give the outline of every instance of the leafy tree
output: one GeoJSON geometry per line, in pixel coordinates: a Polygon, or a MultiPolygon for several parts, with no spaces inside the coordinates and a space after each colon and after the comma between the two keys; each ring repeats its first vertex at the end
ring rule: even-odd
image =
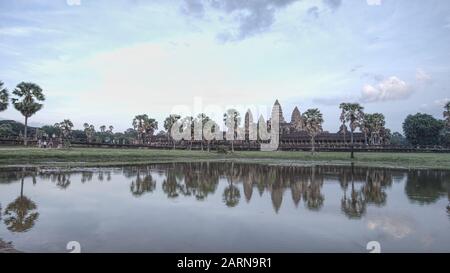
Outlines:
{"type": "Polygon", "coordinates": [[[45,97],[42,90],[37,84],[31,83],[22,82],[14,89],[13,93],[16,97],[12,99],[13,104],[16,109],[21,112],[21,113],[25,118],[24,141],[24,145],[27,146],[27,129],[28,119],[42,108],[44,104],[38,103],[44,101],[45,97]]]}
{"type": "MultiPolygon", "coordinates": [[[[204,134],[203,132],[205,124],[211,120],[206,114],[202,113],[201,113],[197,115],[196,121],[197,122],[201,123],[201,149],[203,152],[203,146],[204,134]]],[[[209,146],[209,143],[208,144],[209,146]]]]}
{"type": "Polygon", "coordinates": [[[353,149],[354,143],[354,132],[356,128],[360,127],[364,117],[363,109],[364,109],[360,104],[356,103],[341,103],[340,105],[340,109],[342,110],[340,119],[344,126],[346,122],[348,122],[350,126],[351,138],[351,158],[354,158],[354,153],[353,149]]]}
{"type": "Polygon", "coordinates": [[[387,133],[385,126],[385,118],[383,114],[379,113],[376,113],[372,114],[364,114],[363,117],[362,127],[362,131],[367,132],[367,135],[370,139],[370,144],[382,144],[384,139],[388,136],[384,135],[387,133]]]}
{"type": "Polygon", "coordinates": [[[8,106],[9,94],[7,89],[3,87],[4,83],[1,81],[0,82],[0,112],[6,110],[8,106]]]}
{"type": "Polygon", "coordinates": [[[158,128],[158,123],[155,119],[151,118],[150,118],[145,114],[141,114],[143,115],[138,115],[134,118],[132,123],[133,127],[137,132],[138,139],[140,143],[144,143],[144,141],[151,137],[158,128]]]}
{"type": "Polygon", "coordinates": [[[91,125],[87,123],[84,123],[83,128],[84,126],[84,130],[87,140],[87,142],[90,143],[94,140],[95,134],[95,129],[94,125],[91,125]]]}
{"type": "Polygon", "coordinates": [[[190,149],[192,149],[192,141],[194,137],[194,119],[192,116],[188,116],[182,119],[182,121],[183,132],[184,132],[188,130],[190,131],[190,140],[189,138],[190,144],[190,149]]]}
{"type": "Polygon", "coordinates": [[[231,140],[232,150],[233,153],[234,151],[234,141],[237,136],[237,130],[241,122],[241,118],[240,114],[237,110],[233,109],[228,109],[226,113],[224,113],[223,120],[226,126],[229,128],[232,126],[234,128],[230,128],[233,130],[233,136],[231,140]]]}
{"type": "Polygon", "coordinates": [[[405,145],[407,144],[407,140],[406,139],[402,134],[398,132],[394,132],[391,136],[390,141],[392,145],[405,145]]]}
{"type": "Polygon", "coordinates": [[[403,124],[403,130],[407,140],[413,145],[438,145],[440,137],[439,138],[440,133],[444,126],[443,122],[436,119],[430,115],[421,113],[418,113],[414,115],[408,115],[403,124]]]}
{"type": "Polygon", "coordinates": [[[446,121],[446,125],[449,129],[450,127],[450,101],[446,103],[444,107],[445,111],[443,113],[444,118],[446,121]]]}
{"type": "Polygon", "coordinates": [[[174,139],[173,139],[171,131],[172,127],[181,117],[180,115],[173,114],[169,116],[164,120],[164,128],[167,132],[167,136],[168,135],[171,140],[172,138],[173,144],[173,149],[175,149],[175,144],[176,144],[174,139]]]}
{"type": "Polygon", "coordinates": [[[72,122],[68,119],[65,119],[64,121],[55,124],[54,127],[58,128],[65,147],[71,146],[70,145],[70,140],[73,126],[74,126],[72,122]]]}
{"type": "Polygon", "coordinates": [[[322,123],[324,122],[322,113],[316,108],[314,109],[309,109],[305,112],[303,113],[302,117],[306,131],[307,131],[311,138],[311,143],[312,147],[311,152],[313,155],[315,151],[315,137],[324,130],[322,128],[322,123]]]}

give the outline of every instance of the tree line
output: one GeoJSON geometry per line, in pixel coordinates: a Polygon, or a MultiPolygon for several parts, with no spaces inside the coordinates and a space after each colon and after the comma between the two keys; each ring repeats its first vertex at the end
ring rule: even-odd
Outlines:
{"type": "MultiPolygon", "coordinates": [[[[354,133],[358,129],[364,134],[365,144],[383,144],[385,139],[390,139],[392,144],[401,145],[450,145],[450,102],[446,102],[443,114],[444,120],[437,120],[431,115],[420,113],[408,116],[403,123],[404,136],[396,131],[392,134],[389,129],[385,128],[385,116],[381,113],[364,113],[364,107],[357,103],[340,103],[341,112],[340,120],[343,128],[344,138],[348,127],[350,132],[351,155],[353,159],[354,133]]],[[[39,138],[60,138],[65,146],[69,145],[71,139],[93,143],[107,143],[128,144],[132,143],[147,144],[151,141],[158,129],[158,122],[146,114],[135,115],[132,121],[132,127],[123,132],[113,132],[114,126],[101,125],[97,131],[94,125],[87,123],[83,124],[83,130],[74,130],[72,122],[68,119],[58,123],[41,127],[36,133],[39,138]]],[[[24,117],[25,124],[23,138],[25,147],[28,141],[28,119],[42,109],[45,98],[42,88],[35,83],[27,82],[20,82],[12,92],[12,99],[5,85],[0,80],[0,112],[6,110],[10,102],[24,117]]],[[[200,113],[195,117],[189,116],[185,117],[175,114],[170,115],[164,120],[163,129],[157,135],[161,137],[165,137],[172,142],[175,149],[176,141],[172,138],[171,130],[174,124],[181,123],[180,130],[191,130],[191,147],[194,136],[194,123],[199,122],[203,128],[205,124],[212,121],[206,114],[200,113]]],[[[323,115],[318,108],[305,110],[302,116],[305,130],[311,138],[311,152],[315,152],[315,137],[323,131],[322,125],[324,121],[323,115]]],[[[223,116],[223,123],[232,125],[231,129],[234,137],[229,139],[232,151],[234,151],[234,140],[238,134],[239,127],[242,121],[240,113],[234,109],[228,109],[223,116]]],[[[220,126],[213,120],[212,133],[219,132],[220,126]]],[[[257,125],[266,124],[261,115],[257,125]]],[[[7,130],[0,125],[0,135],[7,130]]],[[[202,128],[201,139],[204,139],[204,133],[202,128]]],[[[210,143],[206,141],[208,151],[210,143]]],[[[201,141],[201,148],[203,151],[203,141],[201,141]]]]}

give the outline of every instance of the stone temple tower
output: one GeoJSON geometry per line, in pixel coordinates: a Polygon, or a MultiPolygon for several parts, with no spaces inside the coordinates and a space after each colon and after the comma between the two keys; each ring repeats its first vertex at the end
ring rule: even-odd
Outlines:
{"type": "Polygon", "coordinates": [[[282,108],[278,100],[279,99],[277,99],[274,104],[274,107],[272,109],[272,117],[275,113],[273,112],[275,111],[277,107],[275,106],[278,106],[279,112],[279,120],[280,124],[285,122],[283,114],[282,108]]]}
{"type": "Polygon", "coordinates": [[[301,113],[298,108],[299,107],[295,107],[292,113],[291,120],[291,127],[296,131],[302,131],[304,128],[304,123],[302,118],[301,113]]]}

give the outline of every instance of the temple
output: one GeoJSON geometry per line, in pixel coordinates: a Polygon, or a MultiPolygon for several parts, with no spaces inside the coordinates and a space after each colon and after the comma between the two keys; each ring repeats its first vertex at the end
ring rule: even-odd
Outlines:
{"type": "MultiPolygon", "coordinates": [[[[279,110],[280,132],[280,149],[300,149],[304,147],[309,147],[311,144],[311,138],[305,129],[301,111],[297,106],[294,108],[289,122],[285,119],[281,105],[277,99],[274,104],[273,109],[278,108],[279,110]]],[[[324,131],[315,137],[315,141],[318,146],[331,148],[350,145],[351,141],[350,136],[350,132],[345,125],[341,125],[339,131],[335,133],[324,131]]],[[[249,130],[249,126],[253,121],[252,111],[248,110],[245,116],[245,120],[246,142],[250,139],[248,135],[249,130]]],[[[365,145],[365,138],[363,133],[359,132],[354,132],[354,145],[365,145]]],[[[272,117],[276,114],[274,109],[272,112],[272,117]]],[[[269,127],[270,125],[270,120],[266,122],[269,127]]]]}

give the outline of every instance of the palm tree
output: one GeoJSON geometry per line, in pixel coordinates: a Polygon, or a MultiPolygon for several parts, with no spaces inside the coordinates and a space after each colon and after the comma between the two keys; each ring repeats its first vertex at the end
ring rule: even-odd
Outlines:
{"type": "Polygon", "coordinates": [[[183,132],[187,132],[185,131],[189,130],[190,150],[193,148],[192,147],[192,142],[194,135],[194,118],[191,116],[186,116],[186,117],[182,119],[183,132]]]}
{"type": "Polygon", "coordinates": [[[3,87],[4,83],[1,81],[0,82],[0,112],[6,110],[8,106],[9,94],[7,89],[3,87]]]}
{"type": "Polygon", "coordinates": [[[150,136],[150,137],[153,135],[154,131],[158,129],[158,123],[155,119],[151,118],[150,118],[145,114],[141,114],[143,115],[137,115],[133,120],[132,124],[134,128],[137,132],[138,134],[138,138],[139,142],[143,141],[150,136]]]}
{"type": "Polygon", "coordinates": [[[170,138],[172,139],[173,143],[173,149],[175,149],[175,141],[172,136],[171,131],[174,124],[176,124],[179,119],[181,119],[181,116],[179,115],[173,114],[169,116],[164,120],[164,129],[166,130],[169,137],[170,138]]]}
{"type": "Polygon", "coordinates": [[[381,144],[381,139],[382,133],[385,129],[385,118],[383,114],[379,113],[375,113],[373,114],[372,115],[371,122],[372,136],[371,136],[373,144],[381,144]]]}
{"type": "Polygon", "coordinates": [[[28,118],[30,117],[43,108],[43,104],[39,103],[45,100],[45,97],[43,93],[41,88],[37,85],[33,83],[22,82],[14,89],[13,94],[18,97],[12,99],[13,104],[16,109],[21,112],[21,113],[25,118],[24,141],[24,145],[27,146],[27,132],[28,118]]]}
{"type": "Polygon", "coordinates": [[[309,109],[305,112],[304,112],[302,116],[304,123],[305,128],[308,133],[311,137],[311,143],[312,147],[311,152],[313,155],[315,151],[315,139],[316,135],[317,135],[323,131],[322,127],[322,123],[324,122],[322,113],[316,108],[314,109],[309,109]]]}
{"type": "Polygon", "coordinates": [[[364,114],[361,124],[360,129],[361,127],[361,131],[364,133],[364,137],[365,145],[369,144],[368,143],[368,138],[370,131],[370,115],[368,114],[364,114]]]}
{"type": "Polygon", "coordinates": [[[20,196],[11,203],[6,207],[4,215],[5,217],[4,222],[7,227],[7,229],[13,232],[25,232],[31,229],[34,225],[40,214],[37,211],[37,205],[30,199],[23,194],[24,182],[24,177],[22,173],[20,196]]]}
{"type": "Polygon", "coordinates": [[[351,136],[351,158],[354,158],[354,150],[353,152],[354,139],[353,135],[356,128],[360,127],[361,124],[364,116],[363,109],[364,109],[360,104],[356,103],[341,103],[339,108],[343,110],[342,111],[340,119],[343,124],[344,124],[349,121],[351,136]]]}
{"type": "Polygon", "coordinates": [[[232,128],[233,132],[233,136],[231,140],[232,150],[233,153],[234,151],[234,141],[237,135],[237,130],[241,122],[241,119],[240,114],[237,110],[233,109],[229,109],[225,114],[224,112],[224,116],[223,120],[226,126],[230,129],[230,127],[234,127],[232,128]]]}
{"type": "Polygon", "coordinates": [[[94,125],[89,125],[88,123],[84,123],[84,126],[83,124],[85,135],[86,133],[87,141],[88,143],[92,142],[93,139],[95,135],[95,129],[94,125]]]}
{"type": "Polygon", "coordinates": [[[446,123],[447,127],[449,127],[450,129],[450,101],[446,103],[444,107],[445,111],[443,113],[444,118],[446,119],[446,123]]]}
{"type": "Polygon", "coordinates": [[[72,129],[74,125],[73,124],[69,119],[65,119],[65,120],[59,123],[57,123],[53,126],[59,130],[64,143],[64,146],[70,146],[70,142],[69,140],[71,135],[72,129]]]}
{"type": "Polygon", "coordinates": [[[200,113],[197,117],[196,122],[200,123],[201,125],[201,149],[203,152],[203,146],[204,134],[203,132],[205,124],[211,120],[206,114],[202,113],[200,113]]]}

